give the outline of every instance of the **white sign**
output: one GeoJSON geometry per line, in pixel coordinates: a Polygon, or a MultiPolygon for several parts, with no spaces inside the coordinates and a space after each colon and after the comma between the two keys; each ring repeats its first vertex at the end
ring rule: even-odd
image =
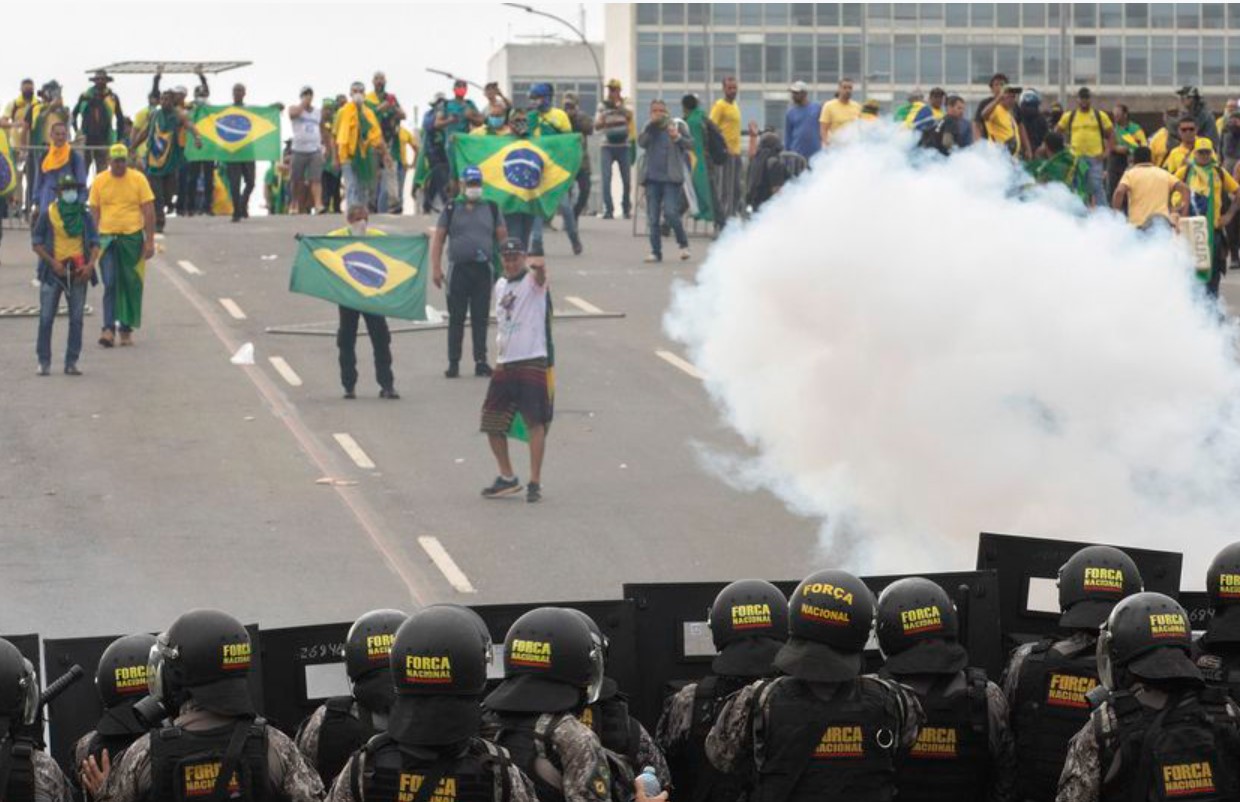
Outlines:
{"type": "Polygon", "coordinates": [[[1181,218],[1179,222],[1180,231],[1192,255],[1194,270],[1200,275],[1208,277],[1212,270],[1210,246],[1212,233],[1207,218],[1201,216],[1181,218]]]}

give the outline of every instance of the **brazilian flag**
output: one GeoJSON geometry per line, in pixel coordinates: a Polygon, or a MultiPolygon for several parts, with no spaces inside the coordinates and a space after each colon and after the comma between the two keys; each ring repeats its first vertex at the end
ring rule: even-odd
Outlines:
{"type": "Polygon", "coordinates": [[[484,198],[496,202],[503,213],[532,213],[549,220],[554,214],[561,197],[571,189],[582,161],[582,143],[580,134],[545,135],[534,139],[505,136],[453,136],[451,147],[453,175],[457,177],[466,166],[475,165],[482,170],[484,184],[484,198]]]}
{"type": "Polygon", "coordinates": [[[313,296],[362,312],[410,320],[426,320],[426,266],[429,249],[429,239],[425,234],[413,236],[361,237],[324,236],[320,237],[299,237],[299,250],[292,267],[289,291],[313,296]]]}
{"type": "Polygon", "coordinates": [[[193,115],[193,121],[202,138],[202,147],[196,147],[191,137],[185,149],[188,161],[241,162],[263,161],[278,162],[281,157],[280,109],[273,107],[212,106],[204,105],[196,108],[193,115]]]}
{"type": "Polygon", "coordinates": [[[0,199],[5,198],[13,192],[17,183],[17,176],[10,146],[5,130],[0,129],[0,199]]]}

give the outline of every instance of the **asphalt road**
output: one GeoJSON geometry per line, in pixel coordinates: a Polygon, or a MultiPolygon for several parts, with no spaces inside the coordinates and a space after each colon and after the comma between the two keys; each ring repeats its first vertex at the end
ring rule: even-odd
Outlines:
{"type": "MultiPolygon", "coordinates": [[[[286,291],[296,232],[319,233],[341,224],[334,218],[170,219],[162,252],[148,267],[143,326],[132,349],[97,347],[98,313],[87,316],[81,378],[35,376],[35,317],[0,317],[0,546],[0,582],[6,591],[0,630],[65,637],[160,629],[186,608],[210,604],[269,627],[349,620],[369,608],[452,600],[466,603],[617,598],[625,581],[719,580],[745,576],[796,579],[819,561],[814,523],[792,515],[771,495],[736,490],[702,466],[702,448],[744,454],[744,446],[719,423],[699,379],[656,353],[679,353],[660,328],[673,280],[690,278],[707,245],[697,239],[693,261],[653,266],[640,263],[646,247],[623,222],[583,221],[586,254],[573,258],[562,233],[548,234],[548,267],[558,312],[593,308],[624,317],[581,317],[557,321],[557,401],[544,475],[544,503],[482,500],[478,493],[497,473],[477,420],[487,382],[470,377],[447,381],[444,330],[397,333],[393,346],[400,401],[378,400],[367,340],[359,339],[359,399],[342,401],[333,336],[269,333],[272,326],[335,333],[335,307],[286,291]],[[247,341],[257,352],[253,367],[230,365],[229,357],[247,341]],[[340,443],[350,438],[365,468],[340,443]]],[[[25,232],[6,231],[0,250],[0,307],[38,303],[25,232]]],[[[425,217],[372,220],[390,232],[426,230],[425,217]]],[[[53,349],[62,351],[68,321],[59,319],[53,349]]],[[[513,444],[521,476],[528,472],[525,446],[513,444]]],[[[430,303],[443,310],[443,293],[431,288],[430,303]]],[[[94,288],[87,303],[100,304],[102,289],[94,288]]]]}

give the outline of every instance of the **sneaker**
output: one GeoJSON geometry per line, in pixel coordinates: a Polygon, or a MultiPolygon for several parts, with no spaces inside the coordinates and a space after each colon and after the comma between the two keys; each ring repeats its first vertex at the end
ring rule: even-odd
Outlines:
{"type": "Polygon", "coordinates": [[[104,329],[101,333],[100,337],[98,341],[99,345],[106,348],[111,348],[114,344],[114,333],[112,329],[104,329]]]}
{"type": "Polygon", "coordinates": [[[356,396],[354,388],[348,387],[344,389],[343,398],[346,400],[352,400],[356,399],[356,396]]]}
{"type": "Polygon", "coordinates": [[[475,377],[489,377],[493,375],[493,369],[485,362],[478,362],[475,366],[475,377]]]}
{"type": "Polygon", "coordinates": [[[584,249],[582,244],[580,240],[572,242],[572,250],[574,255],[577,256],[581,255],[584,249]]]}
{"type": "Polygon", "coordinates": [[[50,376],[50,365],[46,363],[39,363],[37,370],[37,375],[43,377],[50,376]]]}
{"type": "Polygon", "coordinates": [[[601,215],[601,220],[614,220],[614,213],[608,212],[601,215]]]}
{"type": "Polygon", "coordinates": [[[78,376],[82,375],[78,367],[74,364],[67,364],[64,368],[64,374],[68,376],[78,376]]]}
{"type": "Polygon", "coordinates": [[[133,346],[132,332],[121,331],[119,341],[120,346],[133,346]]]}
{"type": "Polygon", "coordinates": [[[390,400],[399,400],[401,395],[392,387],[387,388],[381,388],[378,398],[390,400]]]}
{"type": "Polygon", "coordinates": [[[679,257],[681,261],[686,261],[690,259],[691,255],[690,249],[687,247],[685,247],[680,249],[679,257]]]}
{"type": "Polygon", "coordinates": [[[650,253],[642,260],[646,263],[658,263],[662,262],[662,256],[654,253],[650,253]]]}
{"type": "Polygon", "coordinates": [[[486,488],[481,491],[482,496],[486,498],[497,498],[518,493],[522,490],[522,486],[518,477],[515,476],[510,479],[506,479],[501,476],[496,478],[492,485],[486,488]]]}
{"type": "Polygon", "coordinates": [[[527,503],[536,503],[542,500],[541,487],[539,482],[532,481],[528,483],[526,490],[526,499],[527,503]]]}
{"type": "Polygon", "coordinates": [[[455,362],[450,362],[448,367],[444,372],[445,378],[451,379],[458,378],[460,374],[459,369],[459,363],[455,362]]]}

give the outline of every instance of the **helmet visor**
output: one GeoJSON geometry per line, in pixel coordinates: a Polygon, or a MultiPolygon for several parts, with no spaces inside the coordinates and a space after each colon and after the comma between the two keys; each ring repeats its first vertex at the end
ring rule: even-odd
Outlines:
{"type": "Polygon", "coordinates": [[[591,671],[589,682],[586,688],[587,704],[595,704],[601,696],[605,668],[604,655],[604,649],[601,643],[592,639],[592,646],[590,651],[591,671]]]}
{"type": "Polygon", "coordinates": [[[23,677],[20,683],[23,694],[22,721],[27,726],[35,724],[40,704],[40,692],[36,675],[32,663],[28,660],[23,659],[24,668],[23,677]]]}
{"type": "Polygon", "coordinates": [[[167,701],[166,693],[167,689],[163,670],[166,660],[175,660],[179,655],[177,649],[169,643],[167,633],[161,633],[149,653],[147,668],[147,675],[150,695],[161,701],[167,701]]]}
{"type": "Polygon", "coordinates": [[[1100,681],[1107,689],[1116,690],[1115,686],[1113,666],[1111,655],[1112,636],[1109,627],[1109,622],[1105,622],[1100,626],[1096,649],[1096,655],[1100,681]]]}

